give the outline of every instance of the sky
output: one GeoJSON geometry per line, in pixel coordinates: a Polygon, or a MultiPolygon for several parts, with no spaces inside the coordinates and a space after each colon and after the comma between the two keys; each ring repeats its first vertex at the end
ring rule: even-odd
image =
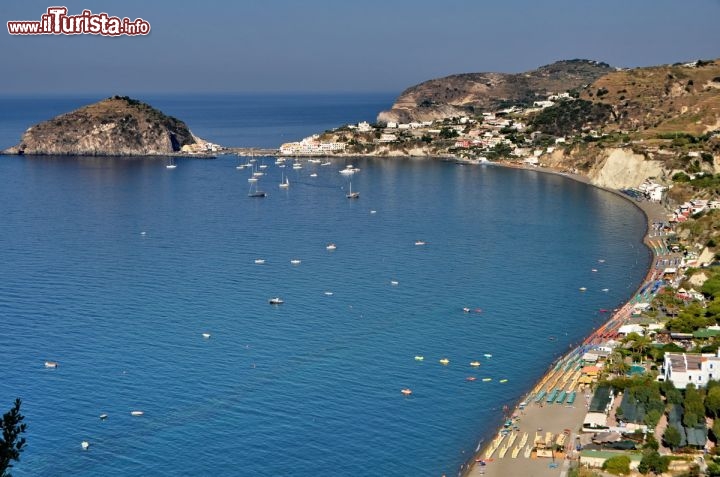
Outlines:
{"type": "Polygon", "coordinates": [[[618,67],[644,66],[720,57],[720,0],[609,0],[598,2],[575,0],[366,0],[349,2],[342,0],[167,0],[0,0],[0,95],[94,93],[229,92],[397,92],[425,80],[463,72],[522,72],[562,59],[584,58],[602,61],[618,67]],[[79,14],[85,9],[113,16],[144,19],[152,25],[149,36],[106,37],[93,35],[9,35],[6,21],[39,20],[49,6],[67,6],[69,14],[79,14]]]}

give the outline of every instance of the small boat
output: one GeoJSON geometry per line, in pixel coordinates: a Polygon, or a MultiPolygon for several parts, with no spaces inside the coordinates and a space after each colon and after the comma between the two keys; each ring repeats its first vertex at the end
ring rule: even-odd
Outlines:
{"type": "Polygon", "coordinates": [[[261,169],[266,169],[268,166],[264,164],[262,164],[258,166],[260,170],[261,169]]]}
{"type": "Polygon", "coordinates": [[[503,383],[505,383],[509,380],[507,379],[502,379],[498,382],[503,383]]]}
{"type": "Polygon", "coordinates": [[[390,283],[393,286],[398,286],[399,284],[399,282],[395,280],[391,280],[390,283]]]}
{"type": "Polygon", "coordinates": [[[583,292],[587,290],[587,288],[585,287],[581,287],[580,286],[579,291],[582,291],[583,292]]]}
{"type": "Polygon", "coordinates": [[[133,416],[140,416],[144,415],[144,411],[139,410],[135,410],[130,412],[130,414],[133,416]]]}
{"type": "Polygon", "coordinates": [[[426,245],[426,242],[421,240],[417,240],[416,242],[415,240],[415,245],[417,246],[421,246],[426,245]]]}
{"type": "Polygon", "coordinates": [[[376,210],[372,210],[371,209],[370,214],[376,214],[377,212],[376,210]]]}
{"type": "Polygon", "coordinates": [[[401,392],[402,394],[407,396],[412,394],[412,390],[408,388],[404,388],[406,389],[402,389],[401,392]]]}
{"type": "Polygon", "coordinates": [[[604,263],[605,261],[605,259],[599,259],[598,262],[600,263],[604,263]]]}
{"type": "Polygon", "coordinates": [[[319,164],[322,166],[329,166],[332,164],[328,161],[323,163],[319,164]]]}
{"type": "Polygon", "coordinates": [[[484,357],[488,358],[492,358],[492,354],[484,354],[484,357]]]}
{"type": "Polygon", "coordinates": [[[492,380],[492,378],[483,378],[482,381],[484,382],[488,382],[492,380]]]}
{"type": "Polygon", "coordinates": [[[466,381],[470,381],[471,382],[476,380],[478,378],[471,376],[467,377],[466,376],[466,381]]]}
{"type": "Polygon", "coordinates": [[[297,259],[294,259],[290,260],[290,262],[292,265],[299,265],[301,262],[301,260],[297,259]]]}
{"type": "Polygon", "coordinates": [[[259,180],[258,179],[254,177],[250,177],[249,179],[248,177],[248,182],[251,183],[255,183],[259,180]]]}
{"type": "Polygon", "coordinates": [[[169,163],[166,166],[167,169],[174,169],[178,166],[173,162],[175,161],[171,158],[169,163]]]}
{"type": "Polygon", "coordinates": [[[297,170],[297,169],[301,169],[302,168],[302,164],[298,163],[294,163],[292,167],[297,170]]]}
{"type": "Polygon", "coordinates": [[[104,420],[103,421],[107,419],[108,415],[104,413],[99,416],[100,420],[104,420]]]}
{"type": "Polygon", "coordinates": [[[331,243],[326,246],[327,251],[328,250],[336,250],[337,247],[336,246],[334,243],[331,243]]]}
{"type": "Polygon", "coordinates": [[[283,179],[279,185],[279,187],[285,189],[289,188],[289,179],[284,176],[284,173],[283,175],[283,179]]]}
{"type": "Polygon", "coordinates": [[[349,191],[347,195],[346,193],[346,197],[349,199],[358,199],[360,195],[359,192],[352,192],[352,184],[350,181],[349,186],[349,191]]]}
{"type": "Polygon", "coordinates": [[[608,292],[610,290],[607,288],[605,288],[600,291],[604,292],[608,292]]]}
{"type": "Polygon", "coordinates": [[[418,355],[413,358],[417,361],[422,361],[424,360],[424,356],[423,356],[418,355]]]}
{"type": "Polygon", "coordinates": [[[311,173],[310,176],[311,178],[315,178],[319,175],[316,173],[311,173]]]}
{"type": "Polygon", "coordinates": [[[277,297],[273,297],[268,300],[269,304],[273,305],[277,305],[285,303],[284,302],[281,298],[277,297]]]}
{"type": "Polygon", "coordinates": [[[256,171],[257,172],[253,172],[253,177],[261,177],[265,175],[265,173],[264,172],[256,171]]]}
{"type": "Polygon", "coordinates": [[[598,270],[593,268],[592,270],[591,268],[591,272],[597,272],[598,270]]]}
{"type": "Polygon", "coordinates": [[[442,365],[446,365],[449,364],[449,359],[445,358],[440,359],[439,361],[442,365]]]}
{"type": "Polygon", "coordinates": [[[202,333],[203,338],[208,339],[211,337],[211,334],[206,332],[204,333],[202,333]]]}
{"type": "Polygon", "coordinates": [[[255,181],[251,181],[250,189],[248,195],[248,197],[253,198],[262,198],[266,197],[266,193],[257,189],[257,178],[255,181]]]}
{"type": "Polygon", "coordinates": [[[470,366],[477,367],[481,365],[482,364],[478,361],[472,361],[474,362],[470,362],[470,366]]]}
{"type": "Polygon", "coordinates": [[[264,198],[268,195],[265,192],[261,191],[255,191],[257,192],[250,193],[249,192],[248,197],[253,198],[264,198]]]}
{"type": "Polygon", "coordinates": [[[90,445],[88,441],[82,441],[81,443],[81,447],[83,450],[87,450],[88,449],[90,445]]]}
{"type": "Polygon", "coordinates": [[[47,368],[54,369],[58,367],[60,365],[56,362],[52,361],[45,361],[44,366],[47,368]]]}
{"type": "Polygon", "coordinates": [[[358,171],[359,171],[359,169],[355,169],[353,165],[347,165],[345,169],[339,171],[340,174],[347,175],[351,175],[358,171]]]}
{"type": "Polygon", "coordinates": [[[265,259],[255,259],[254,262],[256,264],[265,264],[265,259]]]}
{"type": "Polygon", "coordinates": [[[463,312],[468,313],[471,311],[469,307],[464,307],[463,310],[463,312]]]}
{"type": "Polygon", "coordinates": [[[327,296],[332,296],[333,294],[333,292],[331,291],[326,291],[323,293],[327,296]]]}

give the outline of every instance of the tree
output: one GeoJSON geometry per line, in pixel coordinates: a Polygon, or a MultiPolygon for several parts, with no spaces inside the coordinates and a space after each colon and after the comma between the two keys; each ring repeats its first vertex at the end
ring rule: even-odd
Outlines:
{"type": "Polygon", "coordinates": [[[20,412],[21,400],[17,397],[13,408],[3,415],[2,421],[0,423],[0,429],[2,433],[0,440],[0,477],[12,477],[8,470],[13,467],[12,461],[19,461],[20,454],[24,449],[26,439],[19,436],[26,431],[26,424],[23,423],[24,417],[20,412]]]}
{"type": "Polygon", "coordinates": [[[656,409],[652,409],[648,411],[643,420],[646,425],[650,428],[655,428],[657,425],[662,415],[660,411],[656,409]]]}
{"type": "Polygon", "coordinates": [[[705,399],[705,406],[707,411],[713,418],[717,418],[720,413],[720,387],[715,386],[715,387],[710,388],[705,399]]]}
{"type": "Polygon", "coordinates": [[[703,400],[702,396],[693,383],[687,385],[685,392],[685,398],[683,404],[684,410],[683,423],[685,426],[692,427],[696,425],[703,417],[705,412],[705,408],[703,404],[703,400]]]}
{"type": "Polygon", "coordinates": [[[680,444],[681,440],[681,436],[678,430],[673,426],[668,426],[665,431],[663,435],[663,440],[665,444],[669,447],[673,449],[677,448],[680,444]]]}
{"type": "Polygon", "coordinates": [[[716,419],[713,423],[712,430],[715,440],[716,443],[720,442],[720,419],[716,419]]]}
{"type": "Polygon", "coordinates": [[[637,470],[643,474],[647,474],[648,472],[652,472],[656,474],[660,474],[667,471],[669,467],[669,458],[660,456],[657,450],[650,450],[644,452],[640,463],[637,470]]]}
{"type": "Polygon", "coordinates": [[[629,466],[631,461],[629,457],[625,455],[619,455],[610,458],[605,461],[602,466],[602,469],[610,473],[617,475],[625,475],[629,474],[630,470],[629,466]]]}

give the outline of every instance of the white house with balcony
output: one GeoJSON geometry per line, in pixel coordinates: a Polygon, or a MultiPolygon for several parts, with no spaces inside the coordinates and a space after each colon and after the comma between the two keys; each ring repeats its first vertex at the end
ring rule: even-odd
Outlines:
{"type": "Polygon", "coordinates": [[[706,386],[708,381],[720,379],[720,349],[717,354],[709,353],[700,354],[692,353],[678,353],[666,352],[664,356],[663,373],[664,379],[673,383],[676,388],[681,389],[685,389],[688,384],[692,383],[698,388],[706,386]]]}

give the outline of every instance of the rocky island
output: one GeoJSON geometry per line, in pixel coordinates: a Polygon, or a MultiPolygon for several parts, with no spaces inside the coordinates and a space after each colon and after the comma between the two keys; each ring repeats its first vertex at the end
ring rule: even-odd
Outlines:
{"type": "Polygon", "coordinates": [[[185,123],[178,119],[167,115],[145,103],[125,96],[114,96],[32,126],[23,135],[19,144],[4,151],[5,154],[49,155],[82,155],[133,156],[166,155],[183,151],[188,153],[209,150],[208,143],[193,135],[185,123]]]}

